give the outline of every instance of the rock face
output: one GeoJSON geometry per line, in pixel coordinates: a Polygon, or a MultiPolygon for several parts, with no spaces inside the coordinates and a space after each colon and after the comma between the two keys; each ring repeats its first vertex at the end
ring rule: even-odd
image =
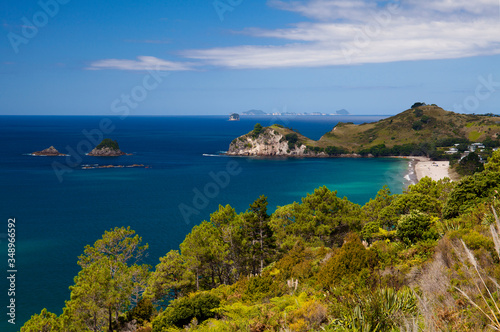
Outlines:
{"type": "Polygon", "coordinates": [[[41,151],[37,151],[32,153],[32,155],[41,156],[64,156],[66,155],[59,152],[59,151],[52,146],[50,146],[50,147],[41,151]]]}
{"type": "Polygon", "coordinates": [[[316,141],[311,140],[297,132],[279,125],[275,125],[263,128],[260,124],[256,124],[255,129],[249,133],[239,137],[232,141],[226,154],[232,156],[251,156],[274,157],[312,157],[317,158],[340,157],[358,158],[360,155],[338,147],[332,146],[321,147],[316,145],[316,141]]]}
{"type": "Polygon", "coordinates": [[[89,153],[88,154],[89,156],[108,157],[113,157],[125,155],[125,153],[120,150],[117,142],[110,139],[105,139],[89,153]]]}
{"type": "Polygon", "coordinates": [[[256,137],[251,134],[244,135],[234,140],[230,145],[227,155],[248,156],[309,156],[312,154],[306,151],[306,146],[302,144],[296,144],[295,146],[291,147],[285,137],[277,131],[270,128],[264,128],[262,132],[256,137]]]}
{"type": "Polygon", "coordinates": [[[97,156],[102,157],[111,156],[109,157],[120,156],[125,155],[125,153],[118,149],[108,148],[110,147],[106,147],[99,149],[95,148],[89,153],[87,154],[90,156],[97,156]]]}

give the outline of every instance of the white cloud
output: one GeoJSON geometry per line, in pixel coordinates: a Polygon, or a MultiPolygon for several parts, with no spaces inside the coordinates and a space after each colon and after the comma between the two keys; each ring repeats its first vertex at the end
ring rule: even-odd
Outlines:
{"type": "MultiPolygon", "coordinates": [[[[199,60],[198,65],[210,65],[236,69],[257,68],[310,67],[371,63],[461,58],[465,57],[500,54],[500,0],[441,0],[423,1],[419,0],[389,1],[383,5],[372,0],[298,0],[294,1],[276,0],[269,0],[268,4],[273,8],[297,13],[309,19],[309,21],[299,22],[292,26],[269,30],[256,27],[248,28],[239,32],[258,38],[258,45],[242,45],[204,49],[185,50],[179,53],[186,58],[199,60]],[[262,45],[262,40],[270,40],[268,45],[262,45]],[[275,39],[279,44],[272,44],[275,39]],[[283,41],[289,42],[283,46],[283,41]]],[[[92,63],[90,69],[110,69],[141,70],[156,66],[169,70],[191,70],[196,66],[192,63],[171,62],[152,57],[139,57],[139,61],[110,59],[92,63]]]]}
{"type": "Polygon", "coordinates": [[[472,1],[468,0],[436,0],[424,2],[420,0],[405,0],[404,3],[422,12],[428,13],[433,11],[439,13],[455,13],[475,15],[493,15],[499,18],[499,14],[500,4],[498,0],[476,0],[472,1]]]}
{"type": "Polygon", "coordinates": [[[363,14],[366,10],[374,10],[376,6],[375,2],[367,2],[360,0],[337,0],[333,1],[323,0],[296,1],[268,0],[268,5],[275,8],[299,13],[304,16],[319,20],[331,20],[348,18],[350,20],[362,20],[363,14]]]}
{"type": "Polygon", "coordinates": [[[138,56],[137,60],[115,59],[107,59],[101,60],[91,63],[87,69],[92,70],[108,69],[129,70],[145,70],[168,71],[179,71],[194,70],[195,64],[186,62],[174,62],[150,56],[138,56]]]}
{"type": "Polygon", "coordinates": [[[472,2],[464,0],[440,0],[425,2],[418,0],[409,0],[403,3],[395,1],[378,8],[374,1],[321,0],[293,1],[271,0],[268,4],[275,8],[296,12],[316,21],[298,23],[292,27],[270,30],[255,28],[246,29],[244,32],[253,36],[290,40],[289,44],[277,46],[254,46],[250,45],[200,50],[189,50],[182,53],[185,57],[201,60],[212,65],[233,68],[313,67],[323,66],[419,60],[444,59],[496,54],[500,54],[500,20],[498,0],[479,0],[472,2]]]}

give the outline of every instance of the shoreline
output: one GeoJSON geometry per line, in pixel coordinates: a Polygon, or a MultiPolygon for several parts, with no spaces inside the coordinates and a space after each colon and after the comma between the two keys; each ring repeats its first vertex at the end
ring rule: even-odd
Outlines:
{"type": "Polygon", "coordinates": [[[417,183],[424,177],[428,177],[435,181],[437,181],[449,177],[452,182],[454,180],[450,171],[449,161],[432,161],[430,158],[421,156],[383,156],[379,157],[367,156],[362,156],[358,154],[345,154],[333,156],[321,155],[279,155],[281,156],[273,155],[239,155],[237,154],[233,155],[226,153],[222,155],[233,157],[243,157],[271,159],[282,158],[282,159],[293,158],[353,158],[357,159],[370,158],[394,158],[406,160],[408,161],[408,173],[403,177],[411,186],[417,183]]]}
{"type": "Polygon", "coordinates": [[[435,181],[437,181],[446,178],[452,178],[450,172],[449,161],[433,161],[429,158],[425,157],[407,157],[412,159],[409,163],[409,170],[408,179],[414,185],[424,177],[428,177],[435,181]]]}
{"type": "Polygon", "coordinates": [[[404,177],[405,180],[409,182],[409,184],[413,185],[417,183],[424,177],[430,177],[432,180],[437,181],[446,178],[450,178],[451,181],[453,181],[452,175],[450,171],[449,161],[432,161],[430,158],[421,156],[401,156],[397,157],[391,158],[398,158],[408,160],[408,173],[404,177]]]}

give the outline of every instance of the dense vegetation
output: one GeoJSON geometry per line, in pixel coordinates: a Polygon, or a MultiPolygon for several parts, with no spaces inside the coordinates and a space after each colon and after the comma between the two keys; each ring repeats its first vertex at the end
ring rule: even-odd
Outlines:
{"type": "Polygon", "coordinates": [[[108,138],[104,138],[96,147],[96,149],[101,150],[99,149],[109,148],[113,150],[119,150],[119,146],[117,141],[108,138]]]}
{"type": "Polygon", "coordinates": [[[494,153],[484,170],[465,177],[459,182],[424,178],[401,194],[394,196],[386,186],[362,207],[323,186],[299,201],[280,207],[268,215],[266,196],[261,196],[244,212],[238,213],[229,205],[221,206],[205,221],[194,227],[177,250],[168,251],[153,270],[139,261],[148,248],[141,244],[141,238],[128,228],[117,228],[107,232],[92,246],[87,246],[77,261],[81,268],[62,314],[58,316],[45,310],[31,318],[20,331],[318,331],[490,331],[499,329],[500,225],[496,213],[500,205],[496,196],[500,186],[500,151],[494,153]]]}

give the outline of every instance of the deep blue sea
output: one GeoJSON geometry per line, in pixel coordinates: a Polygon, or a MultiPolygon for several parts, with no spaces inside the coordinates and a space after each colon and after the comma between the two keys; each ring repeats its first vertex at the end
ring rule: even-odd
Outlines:
{"type": "Polygon", "coordinates": [[[218,156],[219,151],[226,151],[232,139],[251,131],[257,121],[266,126],[276,122],[293,128],[316,140],[332,128],[338,121],[360,123],[380,120],[383,116],[242,117],[240,122],[228,122],[226,116],[132,117],[125,118],[113,117],[1,116],[0,121],[0,251],[2,275],[0,286],[0,331],[18,331],[25,321],[44,308],[59,315],[69,295],[68,289],[79,270],[77,259],[85,245],[94,243],[107,230],[121,226],[131,226],[150,247],[147,263],[155,267],[159,258],[172,249],[176,249],[193,226],[205,219],[221,204],[231,204],[239,213],[263,193],[268,197],[270,213],[278,206],[294,202],[323,185],[358,204],[365,204],[385,184],[395,193],[400,193],[407,184],[404,179],[408,166],[407,161],[395,159],[264,159],[218,156]],[[16,326],[7,323],[8,288],[7,223],[10,217],[16,220],[15,286],[16,326]],[[83,154],[101,138],[98,128],[104,126],[108,132],[104,137],[116,139],[122,150],[134,155],[111,158],[90,157],[83,154]],[[36,157],[28,154],[52,146],[70,157],[36,157]],[[150,167],[132,168],[82,169],[83,165],[122,165],[143,164],[150,167]],[[190,216],[182,215],[179,205],[192,208],[190,216]],[[213,180],[214,174],[219,175],[222,182],[213,180]],[[199,199],[199,192],[204,193],[205,199],[199,199]]]}

